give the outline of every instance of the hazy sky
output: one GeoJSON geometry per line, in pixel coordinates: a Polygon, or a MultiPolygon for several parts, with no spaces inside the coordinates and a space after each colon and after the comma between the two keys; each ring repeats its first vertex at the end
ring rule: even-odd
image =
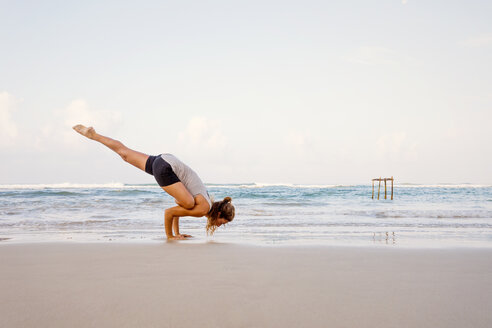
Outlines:
{"type": "Polygon", "coordinates": [[[119,139],[129,147],[151,154],[172,152],[195,169],[205,182],[227,183],[244,182],[327,184],[369,183],[373,177],[394,175],[398,182],[431,183],[492,183],[492,3],[488,1],[301,1],[202,1],[0,1],[0,183],[104,183],[109,182],[152,183],[154,178],[121,161],[119,157],[102,146],[77,135],[70,127],[76,123],[93,124],[98,132],[119,139]]]}

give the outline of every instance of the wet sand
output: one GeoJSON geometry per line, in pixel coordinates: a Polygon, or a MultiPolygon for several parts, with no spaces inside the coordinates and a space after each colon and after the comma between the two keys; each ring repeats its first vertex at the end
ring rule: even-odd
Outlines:
{"type": "Polygon", "coordinates": [[[15,244],[0,244],[0,315],[2,327],[397,327],[492,327],[492,249],[405,249],[392,247],[370,248],[316,247],[258,247],[208,243],[204,244],[169,243],[155,244],[69,243],[15,244]]]}

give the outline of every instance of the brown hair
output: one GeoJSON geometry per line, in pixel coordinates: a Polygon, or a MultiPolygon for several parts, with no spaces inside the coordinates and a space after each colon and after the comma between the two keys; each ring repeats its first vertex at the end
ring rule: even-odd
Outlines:
{"type": "Polygon", "coordinates": [[[206,216],[208,220],[207,221],[206,230],[208,235],[213,235],[217,227],[214,222],[219,218],[226,219],[229,223],[234,219],[235,213],[235,208],[230,201],[232,201],[231,197],[226,197],[221,201],[217,202],[213,202],[210,210],[206,216]]]}

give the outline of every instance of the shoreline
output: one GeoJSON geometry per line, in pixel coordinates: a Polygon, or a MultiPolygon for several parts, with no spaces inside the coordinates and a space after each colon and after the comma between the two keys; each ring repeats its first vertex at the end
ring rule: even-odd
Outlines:
{"type": "Polygon", "coordinates": [[[359,241],[351,243],[337,240],[323,243],[316,241],[306,242],[301,240],[298,244],[291,242],[263,242],[263,243],[251,241],[233,241],[229,238],[219,239],[209,239],[201,236],[186,240],[168,241],[164,238],[143,239],[108,239],[104,240],[98,239],[81,239],[79,240],[71,238],[63,239],[41,240],[17,239],[13,237],[0,237],[0,247],[7,245],[86,245],[164,245],[168,244],[197,245],[218,244],[236,247],[283,248],[327,248],[368,249],[420,250],[488,250],[492,251],[492,243],[468,242],[459,243],[425,242],[419,241],[413,244],[407,243],[393,243],[390,241],[379,240],[363,243],[359,241]]]}
{"type": "MultiPolygon", "coordinates": [[[[344,246],[370,247],[395,243],[397,247],[418,248],[492,247],[492,202],[492,188],[485,188],[476,192],[466,188],[433,188],[424,190],[408,188],[393,201],[385,200],[372,200],[370,190],[362,186],[325,188],[297,188],[292,186],[262,185],[257,188],[245,188],[224,184],[211,187],[211,194],[232,197],[237,209],[237,216],[233,223],[217,230],[216,241],[271,246],[283,245],[344,246]]],[[[126,187],[95,185],[90,188],[62,188],[58,185],[53,189],[28,190],[24,188],[1,191],[0,204],[3,210],[0,228],[0,237],[13,237],[15,242],[58,241],[120,241],[137,242],[141,240],[160,243],[164,239],[163,210],[174,205],[174,199],[161,190],[144,186],[126,187]]],[[[207,220],[183,217],[180,221],[181,230],[196,237],[190,243],[206,242],[205,226],[207,220]]]]}
{"type": "Polygon", "coordinates": [[[396,327],[490,327],[492,322],[491,306],[492,282],[490,278],[492,249],[407,249],[388,247],[269,247],[210,242],[205,244],[165,243],[152,244],[55,242],[30,244],[0,244],[0,291],[0,314],[5,325],[11,327],[155,326],[164,327],[326,327],[396,327]]]}

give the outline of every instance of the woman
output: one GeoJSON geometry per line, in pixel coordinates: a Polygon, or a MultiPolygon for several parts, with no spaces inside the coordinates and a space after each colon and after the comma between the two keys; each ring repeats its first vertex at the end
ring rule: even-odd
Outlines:
{"type": "Polygon", "coordinates": [[[121,156],[123,160],[140,169],[154,176],[157,182],[162,188],[166,192],[174,198],[177,206],[169,208],[165,210],[165,229],[166,235],[169,240],[185,239],[192,236],[179,233],[179,218],[185,216],[202,217],[207,216],[207,233],[213,234],[218,227],[232,221],[235,215],[235,209],[231,202],[231,197],[225,197],[223,201],[217,202],[212,202],[203,183],[195,172],[171,154],[164,154],[156,156],[151,156],[132,150],[125,146],[119,141],[96,133],[93,127],[86,127],[82,125],[76,125],[72,128],[82,135],[88,138],[99,142],[111,149],[121,156]]]}

